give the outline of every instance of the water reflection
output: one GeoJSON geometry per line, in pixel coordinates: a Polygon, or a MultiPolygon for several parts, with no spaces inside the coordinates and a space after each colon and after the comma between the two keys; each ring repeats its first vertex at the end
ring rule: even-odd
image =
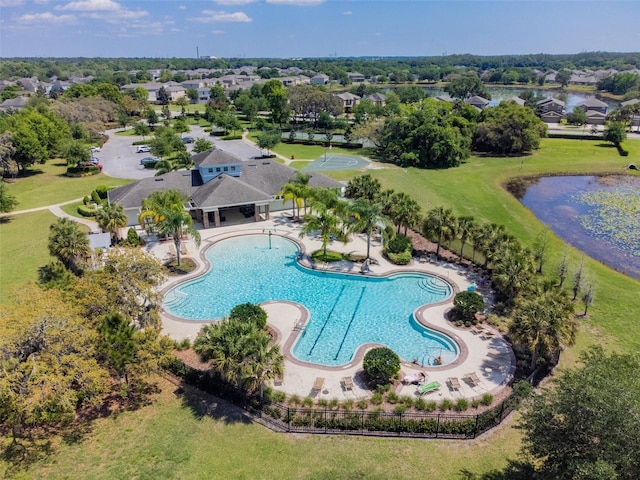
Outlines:
{"type": "Polygon", "coordinates": [[[592,257],[633,278],[640,279],[640,177],[617,175],[607,176],[567,176],[545,177],[510,184],[509,189],[543,222],[564,240],[592,257]]]}

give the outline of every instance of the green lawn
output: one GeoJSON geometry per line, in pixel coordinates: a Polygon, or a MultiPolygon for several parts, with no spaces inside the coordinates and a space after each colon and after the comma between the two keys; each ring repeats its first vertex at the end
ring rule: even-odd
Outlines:
{"type": "Polygon", "coordinates": [[[14,183],[8,184],[9,190],[17,199],[19,203],[15,210],[23,210],[60,203],[89,195],[98,186],[102,185],[116,187],[130,183],[133,180],[119,179],[100,174],[86,177],[74,178],[65,176],[66,164],[57,160],[53,160],[41,165],[36,165],[28,171],[28,176],[17,178],[14,183]]]}
{"type": "MultiPolygon", "coordinates": [[[[280,142],[271,150],[276,153],[282,155],[288,158],[294,156],[295,160],[314,160],[325,154],[325,146],[317,145],[291,144],[280,142]]],[[[330,153],[337,153],[347,155],[367,156],[367,153],[365,149],[346,149],[334,146],[333,146],[330,153]]],[[[256,143],[259,132],[249,132],[248,139],[256,143]]]]}
{"type": "MultiPolygon", "coordinates": [[[[503,467],[508,457],[514,457],[520,443],[516,429],[501,427],[476,441],[434,441],[373,438],[291,435],[275,433],[257,424],[251,424],[238,419],[222,408],[213,409],[212,415],[202,416],[199,399],[186,400],[174,394],[176,386],[163,382],[163,392],[151,406],[96,421],[94,429],[81,442],[60,444],[48,458],[37,462],[28,470],[16,475],[16,479],[45,478],[52,480],[74,478],[80,471],[82,479],[91,480],[122,478],[151,479],[248,479],[412,479],[416,478],[459,479],[462,471],[481,472],[503,467]]],[[[0,476],[3,472],[3,464],[0,460],[0,476]]]]}
{"type": "MultiPolygon", "coordinates": [[[[451,441],[423,441],[354,437],[292,436],[273,433],[261,426],[233,421],[218,409],[212,417],[200,415],[173,393],[176,387],[164,385],[161,396],[152,404],[137,411],[97,420],[92,431],[79,443],[54,442],[54,452],[14,478],[70,479],[78,471],[86,479],[129,478],[231,478],[238,479],[271,478],[296,479],[417,478],[464,479],[463,471],[481,473],[503,468],[508,458],[514,458],[520,445],[520,432],[507,423],[481,439],[469,442],[451,441]]],[[[630,161],[640,155],[640,140],[624,142],[631,151],[630,157],[619,157],[615,149],[599,146],[598,142],[549,139],[543,141],[541,151],[522,159],[474,157],[459,168],[427,171],[394,167],[369,171],[387,187],[406,192],[420,202],[424,211],[439,205],[451,206],[457,215],[473,215],[478,219],[504,224],[528,245],[545,227],[501,186],[510,177],[546,173],[623,172],[630,161]]],[[[596,284],[596,298],[589,317],[583,320],[576,346],[563,354],[560,366],[572,366],[579,351],[594,343],[602,343],[609,348],[636,352],[640,347],[640,332],[636,325],[640,312],[640,283],[587,258],[584,265],[596,284]]],[[[6,288],[36,277],[35,269],[49,261],[46,249],[47,226],[55,220],[48,211],[13,217],[10,222],[0,225],[0,257],[1,301],[6,302],[6,288]]],[[[581,255],[551,234],[546,272],[552,272],[564,250],[570,250],[573,267],[581,255]]],[[[347,179],[360,171],[331,172],[335,178],[347,179]]],[[[70,198],[83,196],[87,191],[72,195],[58,187],[47,185],[44,189],[56,189],[70,198]]],[[[0,476],[8,466],[0,459],[0,476]]],[[[299,158],[313,158],[313,154],[301,154],[299,158]]],[[[52,184],[62,179],[53,175],[52,184]]]]}

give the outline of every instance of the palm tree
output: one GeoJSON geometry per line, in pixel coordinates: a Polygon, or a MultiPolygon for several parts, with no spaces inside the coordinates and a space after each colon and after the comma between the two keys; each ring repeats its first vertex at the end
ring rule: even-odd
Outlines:
{"type": "Polygon", "coordinates": [[[156,229],[160,235],[167,235],[172,237],[176,249],[177,261],[179,267],[181,264],[181,247],[182,235],[186,233],[191,235],[199,247],[201,239],[198,231],[194,228],[191,216],[184,208],[183,203],[188,199],[181,194],[179,190],[165,190],[153,192],[143,203],[143,210],[139,217],[141,224],[148,218],[151,219],[156,229]]]}
{"type": "Polygon", "coordinates": [[[442,206],[429,211],[423,225],[423,235],[428,238],[435,238],[437,244],[436,257],[439,257],[439,251],[443,241],[451,237],[453,230],[453,226],[455,222],[455,218],[451,209],[444,209],[442,206]]]}
{"type": "Polygon", "coordinates": [[[533,258],[528,251],[509,249],[496,261],[492,277],[496,284],[511,303],[521,290],[530,284],[532,276],[535,270],[535,263],[533,258]]]}
{"type": "Polygon", "coordinates": [[[263,395],[265,381],[273,379],[282,375],[284,371],[284,358],[278,345],[271,344],[268,336],[262,331],[257,331],[256,334],[251,336],[247,342],[247,346],[251,345],[248,354],[242,363],[241,373],[243,386],[250,392],[259,389],[260,399],[263,395]]]}
{"type": "Polygon", "coordinates": [[[409,196],[404,193],[399,193],[394,195],[391,210],[391,217],[394,221],[397,227],[397,231],[399,234],[403,226],[404,230],[403,234],[406,235],[408,229],[419,223],[421,208],[417,202],[409,196]]]}
{"type": "Polygon", "coordinates": [[[380,224],[384,226],[390,224],[389,219],[382,214],[383,205],[376,203],[369,203],[368,199],[360,198],[351,204],[350,211],[354,218],[354,220],[350,227],[351,232],[364,232],[367,237],[367,248],[366,259],[370,259],[370,246],[373,229],[380,224]]]}
{"type": "Polygon", "coordinates": [[[111,243],[115,244],[119,241],[118,233],[118,229],[127,225],[128,220],[123,208],[121,205],[114,203],[110,203],[97,212],[96,219],[101,229],[105,232],[109,232],[111,235],[111,243]]]}
{"type": "Polygon", "coordinates": [[[463,253],[464,247],[468,239],[473,236],[473,233],[476,228],[476,225],[473,217],[467,216],[463,216],[458,218],[457,225],[458,223],[458,237],[460,241],[461,245],[460,249],[459,260],[462,261],[463,257],[463,253]]]}
{"type": "Polygon", "coordinates": [[[574,313],[574,306],[565,290],[545,286],[541,291],[537,291],[517,304],[510,329],[511,334],[515,340],[525,345],[531,353],[531,370],[535,369],[540,358],[554,359],[560,350],[574,344],[577,330],[577,325],[574,313]]]}
{"type": "Polygon", "coordinates": [[[79,224],[68,218],[59,218],[55,224],[50,225],[50,232],[48,242],[48,247],[50,254],[58,259],[64,264],[66,268],[78,275],[80,272],[79,262],[88,259],[90,255],[89,241],[87,235],[80,231],[79,224]]]}
{"type": "Polygon", "coordinates": [[[304,220],[304,224],[299,234],[300,238],[304,238],[304,236],[317,231],[322,239],[323,255],[326,256],[327,247],[333,236],[341,236],[342,232],[340,228],[340,223],[338,217],[324,206],[316,203],[314,207],[318,213],[317,215],[309,214],[305,215],[304,220]]]}
{"type": "Polygon", "coordinates": [[[288,183],[284,185],[279,193],[283,198],[283,204],[290,200],[292,201],[292,207],[293,215],[294,219],[299,218],[300,214],[300,209],[303,204],[303,196],[305,193],[305,188],[303,185],[299,185],[292,183],[288,183]]]}

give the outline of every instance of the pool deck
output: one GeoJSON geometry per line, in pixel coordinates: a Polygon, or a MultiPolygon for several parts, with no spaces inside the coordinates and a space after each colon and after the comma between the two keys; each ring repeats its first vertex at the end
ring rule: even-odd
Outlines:
{"type": "MultiPolygon", "coordinates": [[[[496,330],[484,324],[482,331],[456,327],[445,319],[445,312],[452,307],[453,296],[447,301],[416,309],[416,319],[426,326],[450,336],[458,343],[460,354],[452,364],[439,366],[402,362],[401,376],[422,372],[426,374],[429,381],[439,381],[441,390],[424,395],[424,399],[461,398],[474,398],[488,392],[495,395],[510,383],[515,370],[515,357],[509,345],[496,330]],[[476,373],[481,382],[476,385],[464,379],[468,373],[476,373]],[[448,378],[458,378],[460,386],[458,391],[453,390],[448,378]]],[[[337,367],[328,367],[299,361],[290,353],[308,318],[307,310],[303,306],[287,301],[273,301],[261,304],[268,315],[268,325],[278,334],[278,341],[285,356],[285,375],[274,387],[289,394],[319,398],[355,399],[370,396],[372,392],[363,387],[361,380],[363,356],[372,344],[362,346],[349,364],[337,367]],[[345,390],[342,377],[352,377],[354,385],[353,390],[345,390]],[[316,377],[324,378],[324,387],[319,391],[312,390],[316,377]]],[[[272,215],[272,219],[266,222],[243,224],[199,230],[202,241],[198,249],[192,240],[185,241],[187,255],[199,261],[197,269],[187,276],[170,278],[160,287],[164,293],[177,284],[203,274],[209,268],[203,253],[214,242],[236,235],[272,233],[290,238],[301,246],[302,254],[299,259],[302,264],[310,268],[360,275],[361,264],[342,262],[314,265],[306,254],[322,248],[321,241],[313,236],[299,237],[300,224],[291,222],[289,210],[272,215]]],[[[369,275],[387,275],[394,272],[416,271],[434,274],[448,281],[456,291],[464,291],[477,279],[473,273],[462,267],[444,262],[421,262],[416,258],[409,266],[401,267],[390,263],[382,256],[380,240],[374,239],[371,244],[371,255],[378,263],[370,265],[369,275]]],[[[195,339],[202,326],[211,322],[183,320],[162,311],[163,333],[176,340],[195,339]]],[[[348,244],[332,241],[328,248],[336,251],[366,254],[366,236],[354,235],[348,244]]],[[[146,250],[161,260],[169,259],[171,242],[149,241],[146,250]]],[[[395,391],[400,395],[416,395],[417,385],[402,385],[395,391]]],[[[488,307],[493,304],[493,295],[489,288],[480,288],[475,291],[482,294],[488,307]]]]}

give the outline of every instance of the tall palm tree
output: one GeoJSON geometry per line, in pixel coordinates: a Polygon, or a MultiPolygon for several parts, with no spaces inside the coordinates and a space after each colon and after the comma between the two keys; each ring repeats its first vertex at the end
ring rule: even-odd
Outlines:
{"type": "Polygon", "coordinates": [[[288,201],[292,201],[292,210],[294,218],[299,218],[300,214],[300,210],[303,205],[303,197],[305,193],[306,188],[302,185],[298,185],[293,183],[288,183],[284,185],[279,193],[279,195],[283,197],[283,204],[288,201]]]}
{"type": "Polygon", "coordinates": [[[128,220],[123,208],[121,205],[114,203],[110,203],[99,210],[96,216],[96,219],[101,229],[105,232],[109,232],[111,236],[111,243],[115,244],[119,241],[118,234],[118,229],[126,226],[128,220]]]}
{"type": "Polygon", "coordinates": [[[367,248],[366,259],[370,259],[370,248],[371,238],[374,228],[379,225],[385,226],[390,224],[390,220],[382,214],[383,205],[376,203],[369,203],[368,199],[360,198],[351,204],[350,211],[354,218],[353,222],[350,226],[350,232],[364,232],[367,237],[367,248]]]}
{"type": "Polygon", "coordinates": [[[248,354],[244,359],[242,363],[241,373],[243,386],[249,391],[254,391],[257,387],[261,399],[263,396],[265,381],[270,380],[282,375],[284,371],[284,357],[280,351],[279,346],[271,343],[268,336],[261,331],[258,331],[247,340],[248,354]]]}
{"type": "Polygon", "coordinates": [[[87,235],[80,231],[79,224],[68,218],[59,218],[55,224],[49,226],[50,231],[48,241],[48,247],[50,254],[60,260],[66,267],[77,275],[80,273],[80,262],[85,261],[89,258],[90,254],[89,242],[87,235]]]}
{"type": "Polygon", "coordinates": [[[400,233],[401,229],[404,228],[403,234],[406,235],[408,229],[419,223],[421,208],[417,202],[409,196],[402,192],[393,196],[393,203],[391,209],[391,216],[397,227],[397,232],[400,233]]]}
{"type": "Polygon", "coordinates": [[[463,216],[458,218],[457,225],[458,223],[458,237],[461,244],[459,256],[459,260],[462,261],[464,247],[470,237],[472,237],[474,230],[476,226],[474,218],[469,216],[463,216]]]}
{"type": "Polygon", "coordinates": [[[560,350],[574,344],[577,331],[577,324],[574,313],[574,306],[566,291],[546,286],[542,291],[538,291],[518,302],[510,328],[510,332],[513,338],[528,348],[531,354],[531,371],[536,368],[538,360],[542,357],[552,361],[560,350]]]}
{"type": "Polygon", "coordinates": [[[313,232],[319,232],[322,241],[323,255],[326,256],[327,247],[333,236],[341,236],[342,232],[340,226],[339,218],[331,211],[324,206],[318,204],[314,204],[314,208],[318,213],[317,215],[309,214],[305,215],[304,219],[304,223],[299,235],[301,239],[313,232]]]}
{"type": "Polygon", "coordinates": [[[437,244],[436,257],[439,257],[439,253],[442,242],[449,238],[452,235],[455,218],[451,209],[446,209],[443,207],[438,207],[429,211],[423,225],[423,234],[425,237],[435,239],[437,244]]]}
{"type": "Polygon", "coordinates": [[[528,251],[512,249],[508,249],[495,263],[494,271],[492,277],[496,284],[511,303],[521,291],[521,290],[529,285],[535,270],[535,263],[533,257],[528,251]]]}
{"type": "Polygon", "coordinates": [[[167,235],[172,237],[176,249],[177,261],[179,267],[181,264],[181,245],[183,233],[190,234],[199,247],[201,240],[199,232],[194,228],[191,216],[184,208],[183,204],[187,199],[177,190],[154,191],[143,203],[143,210],[139,217],[142,224],[147,218],[151,219],[157,231],[160,235],[167,235]]]}

